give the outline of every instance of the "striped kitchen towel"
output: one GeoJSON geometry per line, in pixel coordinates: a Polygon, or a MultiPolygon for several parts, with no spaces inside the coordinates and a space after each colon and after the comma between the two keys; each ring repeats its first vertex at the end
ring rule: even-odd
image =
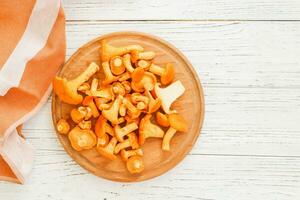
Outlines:
{"type": "Polygon", "coordinates": [[[0,180],[13,181],[13,182],[24,183],[27,179],[31,171],[33,163],[33,149],[29,143],[24,138],[21,133],[21,125],[36,113],[46,101],[51,91],[51,82],[59,67],[64,63],[65,55],[65,20],[63,11],[60,0],[1,0],[0,3],[0,104],[0,180]]]}

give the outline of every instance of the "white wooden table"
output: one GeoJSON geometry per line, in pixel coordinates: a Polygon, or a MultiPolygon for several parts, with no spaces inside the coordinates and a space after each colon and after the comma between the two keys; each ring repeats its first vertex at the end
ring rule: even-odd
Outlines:
{"type": "Polygon", "coordinates": [[[149,1],[135,0],[63,0],[66,15],[67,53],[68,57],[80,46],[93,38],[105,33],[123,30],[136,30],[154,34],[167,40],[180,49],[189,59],[197,71],[203,85],[206,99],[206,114],[201,136],[192,151],[177,167],[160,177],[140,183],[131,184],[115,183],[93,176],[75,163],[63,149],[55,135],[51,120],[50,100],[39,113],[25,125],[24,131],[28,139],[36,148],[35,164],[31,180],[25,185],[18,185],[0,182],[0,200],[27,200],[124,199],[164,199],[241,200],[245,199],[270,200],[300,199],[300,0],[153,0],[149,1]]]}

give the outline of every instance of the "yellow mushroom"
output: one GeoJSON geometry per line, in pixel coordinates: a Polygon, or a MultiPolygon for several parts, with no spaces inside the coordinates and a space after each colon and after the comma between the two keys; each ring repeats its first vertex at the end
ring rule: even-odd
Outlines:
{"type": "Polygon", "coordinates": [[[129,54],[127,54],[123,56],[123,63],[127,71],[131,73],[134,71],[134,68],[131,63],[131,55],[129,54]]]}
{"type": "Polygon", "coordinates": [[[167,63],[165,68],[159,66],[152,63],[150,66],[149,71],[161,77],[161,82],[163,85],[167,85],[173,81],[175,74],[175,72],[174,67],[172,63],[167,63]]]}
{"type": "Polygon", "coordinates": [[[91,130],[82,130],[77,126],[71,130],[68,135],[68,137],[71,143],[71,146],[77,151],[85,150],[93,148],[96,144],[96,137],[93,131],[91,130]]]}
{"type": "Polygon", "coordinates": [[[102,62],[109,61],[112,57],[119,56],[129,53],[136,50],[137,51],[143,51],[143,47],[139,45],[129,45],[120,47],[116,47],[109,44],[108,44],[106,40],[102,40],[101,42],[101,46],[100,50],[101,60],[102,62]]]}
{"type": "Polygon", "coordinates": [[[136,149],[139,148],[138,140],[136,134],[134,133],[130,133],[126,135],[128,136],[128,138],[122,142],[118,143],[115,148],[114,153],[117,154],[123,149],[125,149],[131,147],[132,149],[136,149]]]}
{"type": "Polygon", "coordinates": [[[68,134],[70,129],[70,126],[68,122],[64,119],[60,119],[57,123],[56,125],[57,131],[61,134],[68,134]]]}
{"type": "Polygon", "coordinates": [[[82,73],[74,79],[70,80],[68,80],[65,78],[58,77],[56,76],[53,81],[53,89],[54,91],[59,97],[63,102],[71,104],[76,105],[82,102],[83,98],[82,95],[78,94],[78,87],[79,87],[85,82],[94,74],[99,70],[99,66],[95,63],[91,63],[83,73],[82,73]]]}
{"type": "Polygon", "coordinates": [[[141,156],[136,155],[131,157],[127,160],[126,164],[128,171],[133,174],[140,173],[143,171],[145,167],[144,168],[144,163],[141,156]]]}
{"type": "Polygon", "coordinates": [[[136,155],[141,156],[143,156],[143,152],[142,149],[139,148],[139,149],[128,150],[122,149],[120,155],[121,155],[121,159],[125,162],[129,159],[128,158],[136,155]]]}
{"type": "Polygon", "coordinates": [[[109,109],[105,110],[102,110],[102,115],[113,124],[118,124],[118,118],[119,108],[121,104],[122,100],[123,97],[119,95],[115,100],[109,109]]]}
{"type": "Polygon", "coordinates": [[[121,128],[119,125],[116,125],[114,128],[115,136],[119,142],[124,142],[124,137],[128,134],[138,129],[138,127],[136,123],[133,122],[121,128]]]}
{"type": "Polygon", "coordinates": [[[165,135],[163,139],[162,148],[165,151],[170,151],[170,142],[173,137],[177,131],[184,132],[186,132],[188,128],[186,120],[183,117],[176,113],[172,114],[171,113],[168,117],[170,126],[165,135]]]}
{"type": "Polygon", "coordinates": [[[152,123],[150,119],[152,118],[151,114],[147,114],[144,118],[141,119],[139,126],[139,143],[140,145],[144,144],[146,139],[149,138],[153,138],[151,137],[158,138],[163,138],[164,134],[164,131],[158,126],[152,123]]]}
{"type": "Polygon", "coordinates": [[[126,69],[123,63],[122,58],[123,57],[118,56],[114,56],[116,57],[111,58],[110,63],[111,72],[116,75],[120,75],[125,72],[126,69]]]}
{"type": "Polygon", "coordinates": [[[132,51],[131,61],[134,63],[135,63],[139,60],[152,60],[155,56],[156,55],[155,52],[151,51],[139,52],[141,51],[132,51]]]}
{"type": "Polygon", "coordinates": [[[111,159],[109,160],[113,160],[116,159],[116,155],[114,155],[114,151],[115,147],[117,144],[117,140],[114,136],[105,147],[104,145],[104,147],[100,145],[96,148],[99,154],[106,158],[111,159]]]}
{"type": "Polygon", "coordinates": [[[103,71],[105,75],[105,79],[102,82],[103,85],[107,85],[113,82],[118,80],[118,77],[113,75],[112,73],[108,62],[103,62],[102,65],[103,71]]]}

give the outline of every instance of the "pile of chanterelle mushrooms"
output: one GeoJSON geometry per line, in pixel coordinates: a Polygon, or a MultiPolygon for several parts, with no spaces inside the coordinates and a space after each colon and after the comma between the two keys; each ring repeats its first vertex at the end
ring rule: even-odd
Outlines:
{"type": "Polygon", "coordinates": [[[185,89],[180,81],[173,82],[175,71],[172,63],[167,63],[164,67],[156,65],[152,61],[155,56],[155,52],[151,51],[144,51],[143,47],[139,45],[131,45],[120,47],[116,47],[109,44],[104,39],[101,43],[100,54],[101,65],[105,76],[104,81],[96,78],[100,69],[98,65],[92,62],[79,76],[72,80],[68,80],[60,77],[55,77],[53,83],[54,91],[59,97],[61,101],[78,106],[70,112],[70,117],[76,124],[72,129],[66,119],[60,119],[57,123],[57,132],[68,135],[72,147],[78,151],[90,149],[95,147],[101,156],[112,160],[116,159],[118,154],[126,163],[127,168],[130,173],[139,173],[144,170],[143,155],[143,151],[141,147],[145,142],[147,138],[162,138],[162,150],[166,151],[170,151],[170,141],[176,132],[187,132],[187,122],[175,110],[171,110],[172,103],[180,96],[184,93],[185,89]]]}

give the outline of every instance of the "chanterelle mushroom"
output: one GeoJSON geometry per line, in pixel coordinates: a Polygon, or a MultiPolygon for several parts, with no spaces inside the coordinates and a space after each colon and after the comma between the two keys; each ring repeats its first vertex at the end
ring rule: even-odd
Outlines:
{"type": "Polygon", "coordinates": [[[144,163],[141,156],[136,155],[131,157],[127,160],[126,164],[128,171],[133,174],[137,173],[141,173],[144,169],[144,163]]]}
{"type": "Polygon", "coordinates": [[[119,142],[124,142],[124,137],[128,134],[138,129],[138,127],[136,123],[134,122],[131,123],[121,128],[119,125],[114,126],[115,136],[119,142]]]}
{"type": "Polygon", "coordinates": [[[175,72],[173,65],[174,64],[168,63],[167,63],[165,68],[159,66],[152,63],[150,66],[149,71],[161,77],[161,82],[163,85],[167,85],[172,82],[174,78],[175,72]]]}
{"type": "Polygon", "coordinates": [[[162,103],[162,107],[165,113],[169,114],[176,111],[171,111],[170,108],[173,102],[182,95],[185,91],[185,89],[181,82],[182,81],[177,81],[165,88],[160,88],[158,83],[155,86],[155,94],[161,99],[162,103]]]}
{"type": "Polygon", "coordinates": [[[77,151],[85,150],[86,149],[90,149],[96,145],[96,137],[93,131],[91,130],[82,130],[77,126],[71,130],[68,135],[68,137],[71,143],[71,146],[77,151]]]}
{"type": "Polygon", "coordinates": [[[102,115],[113,124],[118,124],[118,118],[119,108],[122,101],[122,96],[119,95],[115,100],[112,105],[109,109],[105,110],[102,111],[102,115]]]}
{"type": "Polygon", "coordinates": [[[155,84],[157,83],[157,79],[156,79],[155,75],[149,72],[145,72],[142,78],[139,82],[133,81],[131,82],[131,86],[134,91],[139,92],[143,92],[145,90],[150,90],[154,89],[155,84]]]}
{"type": "Polygon", "coordinates": [[[58,77],[56,76],[53,81],[53,87],[54,91],[59,97],[63,102],[75,105],[81,103],[83,99],[82,95],[78,94],[77,88],[80,86],[85,82],[94,74],[99,70],[99,66],[95,63],[92,62],[87,68],[84,72],[74,79],[70,80],[68,80],[65,78],[58,77]]]}
{"type": "Polygon", "coordinates": [[[169,122],[170,126],[170,127],[167,131],[163,139],[162,148],[163,150],[168,151],[170,150],[170,142],[172,138],[177,131],[186,132],[188,128],[186,120],[183,117],[176,113],[172,114],[171,113],[168,117],[169,122]]]}
{"type": "Polygon", "coordinates": [[[117,154],[123,149],[125,149],[129,147],[131,147],[133,149],[137,149],[139,146],[137,137],[135,133],[130,133],[126,136],[128,136],[128,139],[127,139],[122,142],[117,144],[115,148],[114,153],[117,154]]]}
{"type": "Polygon", "coordinates": [[[129,157],[137,155],[139,156],[143,156],[143,152],[142,149],[138,148],[140,149],[127,150],[123,150],[125,149],[121,150],[120,156],[121,154],[121,159],[126,162],[127,161],[129,157]]]}
{"type": "Polygon", "coordinates": [[[132,51],[143,51],[143,47],[139,45],[129,45],[120,47],[116,47],[109,44],[108,44],[106,40],[102,40],[101,42],[101,46],[100,50],[101,60],[102,62],[109,61],[112,57],[119,56],[129,53],[132,51]]]}
{"type": "Polygon", "coordinates": [[[105,147],[99,146],[97,146],[97,150],[100,155],[104,156],[104,157],[109,159],[112,160],[116,159],[116,155],[114,155],[114,151],[115,147],[117,144],[117,140],[114,136],[110,141],[105,147]]]}
{"type": "Polygon", "coordinates": [[[146,139],[152,137],[159,138],[163,138],[164,134],[164,131],[158,126],[152,123],[150,119],[151,119],[151,114],[147,114],[144,118],[141,119],[139,129],[139,143],[140,145],[144,144],[144,143],[146,139]]]}

